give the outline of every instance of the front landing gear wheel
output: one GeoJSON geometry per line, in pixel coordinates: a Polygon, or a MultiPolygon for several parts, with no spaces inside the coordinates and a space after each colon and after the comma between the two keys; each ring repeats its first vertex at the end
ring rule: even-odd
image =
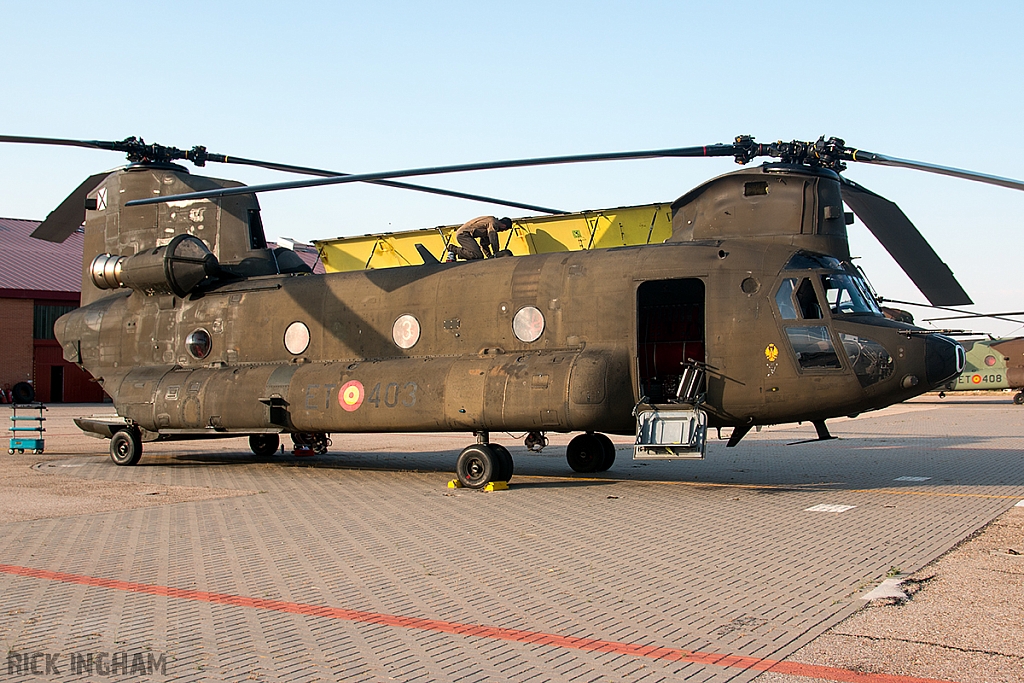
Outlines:
{"type": "Polygon", "coordinates": [[[120,466],[135,466],[139,461],[142,454],[142,443],[137,431],[122,429],[114,434],[110,443],[110,455],[113,462],[120,466]]]}
{"type": "Polygon", "coordinates": [[[260,458],[268,458],[276,453],[280,445],[280,438],[278,434],[274,433],[268,434],[254,434],[249,436],[249,446],[254,455],[260,458]]]}
{"type": "MultiPolygon", "coordinates": [[[[577,436],[570,441],[567,447],[566,456],[568,464],[574,471],[582,473],[594,473],[600,471],[606,459],[606,447],[602,439],[603,435],[589,432],[577,436]]],[[[611,457],[614,458],[614,451],[611,457]]],[[[608,466],[612,466],[609,461],[608,466]]]]}
{"type": "Polygon", "coordinates": [[[500,474],[502,467],[502,461],[488,444],[474,444],[463,450],[458,459],[456,467],[456,476],[463,487],[476,489],[483,488],[489,482],[497,479],[496,475],[500,474]]]}
{"type": "Polygon", "coordinates": [[[1024,390],[1015,395],[1013,400],[1015,404],[1020,405],[1024,404],[1024,390]]]}

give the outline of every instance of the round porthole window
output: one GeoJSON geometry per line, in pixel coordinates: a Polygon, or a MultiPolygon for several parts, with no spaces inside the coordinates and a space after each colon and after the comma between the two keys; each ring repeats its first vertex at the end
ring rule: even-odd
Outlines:
{"type": "Polygon", "coordinates": [[[288,326],[285,333],[284,342],[285,346],[289,353],[296,355],[303,353],[307,348],[310,341],[310,335],[308,327],[303,322],[294,322],[288,326]]]}
{"type": "Polygon", "coordinates": [[[186,348],[189,354],[195,358],[200,360],[204,359],[210,354],[212,347],[212,340],[210,335],[205,329],[197,329],[188,335],[186,339],[186,348]]]}
{"type": "Polygon", "coordinates": [[[542,334],[544,330],[545,322],[542,312],[537,308],[533,306],[527,306],[520,309],[515,315],[513,319],[513,330],[515,335],[519,340],[527,343],[536,341],[542,334]]]}
{"type": "Polygon", "coordinates": [[[411,314],[406,314],[399,317],[395,322],[393,326],[393,339],[395,344],[402,349],[408,349],[413,347],[418,341],[420,334],[420,325],[417,319],[411,314]]]}

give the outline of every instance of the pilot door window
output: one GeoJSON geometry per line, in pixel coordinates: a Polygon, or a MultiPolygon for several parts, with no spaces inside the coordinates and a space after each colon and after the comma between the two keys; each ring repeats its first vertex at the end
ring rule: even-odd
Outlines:
{"type": "Polygon", "coordinates": [[[823,319],[822,310],[813,286],[809,278],[784,278],[776,293],[775,301],[783,320],[805,319],[810,320],[823,319]]]}
{"type": "MultiPolygon", "coordinates": [[[[784,329],[788,340],[801,370],[820,370],[841,369],[841,362],[837,354],[827,326],[821,325],[803,325],[795,326],[787,325],[784,329]]],[[[776,292],[775,302],[781,318],[784,322],[793,321],[814,321],[823,319],[823,308],[810,278],[783,278],[776,292]]]]}

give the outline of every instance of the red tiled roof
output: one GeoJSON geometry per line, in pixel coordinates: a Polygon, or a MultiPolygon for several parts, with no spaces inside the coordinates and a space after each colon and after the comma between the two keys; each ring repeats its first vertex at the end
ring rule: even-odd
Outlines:
{"type": "Polygon", "coordinates": [[[39,225],[40,221],[0,218],[0,290],[23,290],[80,293],[81,285],[84,235],[77,231],[61,244],[31,238],[30,234],[39,225]]]}

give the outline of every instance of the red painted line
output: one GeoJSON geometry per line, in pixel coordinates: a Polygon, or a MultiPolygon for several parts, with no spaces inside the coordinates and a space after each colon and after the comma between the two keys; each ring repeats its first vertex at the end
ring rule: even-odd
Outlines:
{"type": "Polygon", "coordinates": [[[226,605],[404,628],[586,651],[628,655],[648,659],[694,663],[733,669],[768,671],[823,680],[840,681],[844,683],[950,683],[939,679],[861,672],[833,667],[757,658],[738,655],[690,651],[681,649],[558,635],[526,630],[504,628],[352,610],[341,608],[194,590],[110,579],[12,565],[0,564],[0,573],[66,583],[215,604],[226,605]]]}

